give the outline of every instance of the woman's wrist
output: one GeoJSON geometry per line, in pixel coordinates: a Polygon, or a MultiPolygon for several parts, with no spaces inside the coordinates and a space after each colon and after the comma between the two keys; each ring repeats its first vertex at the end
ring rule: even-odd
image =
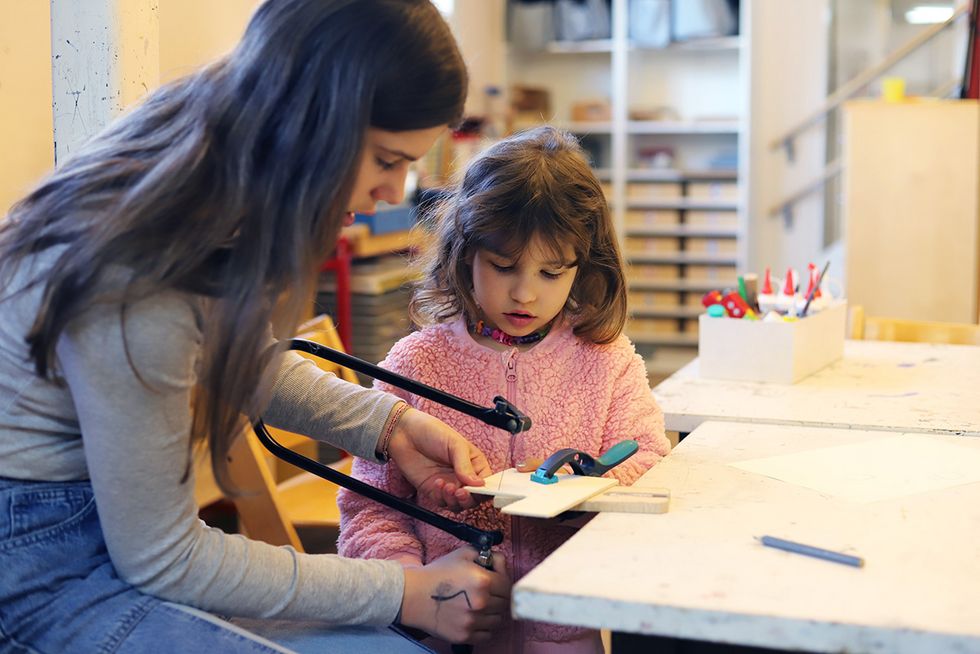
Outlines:
{"type": "Polygon", "coordinates": [[[418,568],[424,565],[420,556],[416,553],[409,553],[400,553],[396,555],[388,557],[389,559],[401,564],[404,567],[418,568]]]}
{"type": "Polygon", "coordinates": [[[398,424],[410,406],[405,401],[400,401],[395,404],[390,412],[376,446],[375,452],[378,459],[385,462],[390,461],[390,446],[392,438],[397,429],[398,424]]]}

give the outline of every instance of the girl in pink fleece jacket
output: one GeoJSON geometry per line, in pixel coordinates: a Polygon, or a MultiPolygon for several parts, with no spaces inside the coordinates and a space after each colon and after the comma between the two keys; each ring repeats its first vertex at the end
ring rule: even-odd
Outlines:
{"type": "MultiPolygon", "coordinates": [[[[622,331],[627,314],[623,266],[608,208],[600,186],[574,137],[553,128],[542,126],[495,144],[470,164],[458,189],[438,211],[437,244],[428,255],[423,282],[412,300],[412,318],[425,328],[397,342],[381,366],[485,406],[501,394],[532,418],[533,429],[513,436],[441,405],[378,382],[375,386],[401,396],[406,402],[449,423],[483,451],[495,471],[532,466],[560,448],[575,447],[596,457],[624,438],[639,441],[639,452],[608,473],[628,486],[669,451],[661,413],[648,387],[644,363],[622,331]]],[[[422,565],[460,547],[458,539],[352,493],[340,491],[341,533],[337,548],[344,556],[398,560],[408,566],[422,565]]],[[[496,556],[517,581],[574,533],[574,528],[555,521],[504,516],[488,502],[451,516],[484,529],[501,529],[506,537],[496,556]]],[[[578,654],[603,651],[595,630],[511,620],[498,628],[489,644],[475,648],[477,653],[514,652],[578,654]]],[[[393,462],[381,466],[358,459],[353,475],[403,498],[415,493],[393,462]]],[[[419,496],[416,501],[432,510],[440,510],[419,496]]],[[[448,643],[434,643],[435,648],[448,652],[448,643]]]]}

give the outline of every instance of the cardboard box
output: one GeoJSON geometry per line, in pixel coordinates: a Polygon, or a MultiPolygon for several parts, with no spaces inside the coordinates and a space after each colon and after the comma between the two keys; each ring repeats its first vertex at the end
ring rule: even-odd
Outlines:
{"type": "Polygon", "coordinates": [[[842,358],[846,325],[847,302],[839,301],[819,312],[792,322],[769,322],[710,317],[706,315],[699,316],[699,369],[701,377],[736,380],[792,384],[842,358]]]}

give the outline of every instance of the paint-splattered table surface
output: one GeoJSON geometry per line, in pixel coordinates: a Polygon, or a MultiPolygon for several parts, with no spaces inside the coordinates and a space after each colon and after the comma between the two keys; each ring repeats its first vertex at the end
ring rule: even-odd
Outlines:
{"type": "Polygon", "coordinates": [[[667,430],[689,433],[706,420],[863,429],[980,436],[980,347],[873,341],[846,341],[842,359],[792,385],[710,379],[700,378],[697,358],[657,386],[653,392],[665,415],[667,430]]]}
{"type": "Polygon", "coordinates": [[[633,633],[813,652],[865,652],[877,654],[980,651],[980,622],[977,618],[980,545],[980,439],[941,435],[707,421],[696,430],[638,482],[671,489],[671,511],[660,515],[600,514],[514,586],[513,610],[518,617],[633,633]],[[771,535],[864,558],[864,567],[855,567],[765,547],[755,537],[771,535]]]}

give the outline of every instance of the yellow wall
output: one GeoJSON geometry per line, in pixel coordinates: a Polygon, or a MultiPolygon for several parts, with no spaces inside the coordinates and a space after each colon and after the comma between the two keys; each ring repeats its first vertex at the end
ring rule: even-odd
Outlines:
{"type": "MultiPolygon", "coordinates": [[[[0,147],[4,148],[0,161],[0,216],[4,215],[12,204],[22,196],[53,166],[54,156],[52,111],[50,2],[40,0],[4,3],[0,23],[0,147]]],[[[149,70],[134,77],[143,80],[166,82],[189,72],[198,66],[213,60],[231,49],[240,37],[259,0],[159,0],[159,44],[139,42],[140,49],[159,47],[159,77],[149,70]]],[[[124,1],[121,5],[123,26],[135,25],[142,38],[141,16],[127,13],[128,4],[124,1]]],[[[154,57],[141,56],[139,63],[155,64],[154,57]]],[[[124,48],[127,35],[123,34],[124,48]]],[[[136,98],[127,96],[127,102],[136,98]]]]}
{"type": "Polygon", "coordinates": [[[260,4],[259,0],[175,0],[161,0],[159,8],[160,54],[160,82],[167,82],[190,72],[199,66],[219,57],[231,49],[240,38],[255,8],[260,4]]]}
{"type": "Polygon", "coordinates": [[[0,217],[6,214],[10,206],[30,189],[39,178],[53,166],[54,154],[52,139],[51,76],[50,53],[50,6],[48,1],[4,2],[0,24],[0,147],[3,151],[0,157],[0,217]]]}

